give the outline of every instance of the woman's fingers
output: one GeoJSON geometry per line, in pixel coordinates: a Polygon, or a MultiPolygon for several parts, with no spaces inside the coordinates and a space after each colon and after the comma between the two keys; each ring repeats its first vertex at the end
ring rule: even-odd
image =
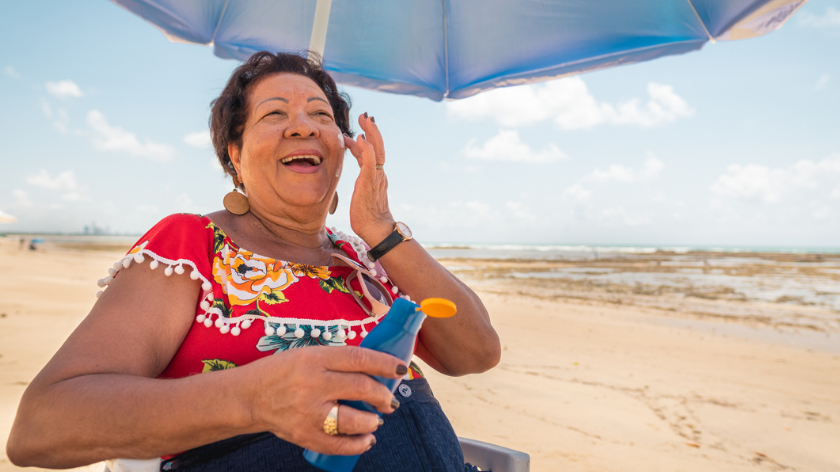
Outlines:
{"type": "Polygon", "coordinates": [[[373,434],[352,435],[343,435],[329,436],[322,433],[310,444],[300,444],[301,446],[316,452],[333,455],[359,455],[370,449],[375,443],[375,439],[373,434]]]}
{"type": "Polygon", "coordinates": [[[361,149],[355,140],[346,135],[343,135],[344,139],[345,146],[358,161],[361,157],[361,149]]]}
{"type": "Polygon", "coordinates": [[[337,372],[360,373],[389,378],[400,378],[408,371],[404,362],[392,355],[365,348],[352,346],[336,348],[329,348],[323,351],[327,356],[323,364],[328,370],[337,372]]]}
{"type": "Polygon", "coordinates": [[[357,144],[360,150],[360,156],[356,158],[363,172],[372,175],[375,171],[375,167],[377,163],[377,159],[375,155],[375,151],[371,143],[367,141],[366,136],[363,134],[357,138],[357,144]]]}
{"type": "Polygon", "coordinates": [[[329,381],[328,396],[332,398],[354,401],[360,401],[365,402],[372,406],[379,412],[388,414],[393,412],[399,405],[395,398],[388,388],[375,380],[368,375],[353,373],[332,372],[328,377],[329,381]]]}
{"type": "Polygon", "coordinates": [[[378,414],[361,411],[345,405],[339,405],[338,412],[338,433],[344,435],[355,435],[371,433],[379,428],[381,419],[378,414]]]}
{"type": "Polygon", "coordinates": [[[365,113],[359,116],[359,124],[365,132],[366,137],[374,149],[377,164],[385,164],[385,149],[383,137],[378,127],[375,122],[374,118],[365,113]]]}

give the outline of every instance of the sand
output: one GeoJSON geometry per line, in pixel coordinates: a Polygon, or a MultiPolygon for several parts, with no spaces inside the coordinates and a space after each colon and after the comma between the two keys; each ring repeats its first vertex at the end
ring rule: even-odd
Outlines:
{"type": "MultiPolygon", "coordinates": [[[[501,365],[486,374],[449,379],[425,368],[436,394],[459,435],[507,446],[530,454],[532,471],[746,471],[763,470],[840,471],[840,349],[832,323],[812,328],[785,325],[782,318],[724,316],[719,313],[783,311],[791,304],[700,298],[691,302],[709,303],[709,310],[681,305],[672,294],[573,290],[551,287],[532,280],[482,280],[480,276],[498,269],[499,262],[453,260],[444,262],[463,274],[487,305],[504,348],[501,365]]],[[[118,248],[102,245],[95,250],[50,246],[39,252],[20,251],[15,240],[0,238],[0,441],[4,447],[20,396],[29,382],[91,308],[97,288],[95,282],[121,254],[118,248]]],[[[838,315],[834,310],[801,305],[794,312],[817,319],[838,315]]],[[[0,472],[18,470],[0,453],[0,472]]],[[[101,464],[76,470],[102,471],[101,464]]]]}

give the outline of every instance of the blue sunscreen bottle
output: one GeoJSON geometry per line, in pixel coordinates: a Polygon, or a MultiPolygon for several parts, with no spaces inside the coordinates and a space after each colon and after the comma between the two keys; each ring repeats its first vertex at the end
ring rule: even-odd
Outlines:
{"type": "MultiPolygon", "coordinates": [[[[371,349],[393,355],[408,364],[412,356],[417,335],[427,315],[438,318],[450,317],[456,313],[455,304],[448,300],[437,298],[423,300],[420,305],[397,297],[386,316],[379,323],[360,343],[360,347],[371,349]]],[[[327,472],[351,472],[359,459],[360,455],[348,456],[323,454],[304,449],[303,456],[310,464],[327,472]]],[[[365,402],[340,400],[339,404],[381,415],[375,408],[365,402]]],[[[376,380],[386,386],[393,393],[402,380],[372,376],[376,380]]]]}

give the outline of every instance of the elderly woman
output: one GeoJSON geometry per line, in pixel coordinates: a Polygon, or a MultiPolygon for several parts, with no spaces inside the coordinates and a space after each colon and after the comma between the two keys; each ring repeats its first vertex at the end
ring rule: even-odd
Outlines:
{"type": "Polygon", "coordinates": [[[6,449],[15,465],[66,468],[114,458],[163,458],[162,470],[314,470],[302,459],[302,447],[326,454],[363,455],[355,470],[466,470],[456,437],[419,369],[386,354],[356,347],[384,314],[372,308],[379,302],[390,304],[397,295],[417,300],[441,296],[457,303],[457,317],[427,320],[420,333],[414,353],[434,369],[451,376],[482,372],[498,364],[500,343],[481,302],[471,290],[436,262],[392,215],[388,206],[385,144],[372,115],[358,117],[363,134],[352,140],[348,102],[322,67],[299,56],[261,52],[237,68],[212,109],[211,130],[216,154],[240,191],[225,196],[225,210],[203,216],[183,214],[169,216],[152,228],[100,283],[104,289],[90,313],[30,385],[22,399],[6,449]],[[349,209],[353,237],[325,228],[326,214],[335,208],[346,148],[355,156],[359,169],[349,209]],[[344,406],[337,409],[337,432],[323,426],[340,399],[368,401],[385,417],[344,406]],[[371,377],[404,378],[396,396],[371,377]]]}

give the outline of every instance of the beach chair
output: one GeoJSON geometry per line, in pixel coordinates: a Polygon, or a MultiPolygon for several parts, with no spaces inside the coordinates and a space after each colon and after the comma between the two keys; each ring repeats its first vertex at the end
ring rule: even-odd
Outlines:
{"type": "MultiPolygon", "coordinates": [[[[523,452],[476,440],[458,437],[466,461],[484,471],[503,472],[530,472],[530,456],[523,452]]],[[[120,459],[118,460],[106,461],[106,466],[104,472],[158,472],[160,468],[160,459],[142,460],[120,459]]]]}
{"type": "Polygon", "coordinates": [[[463,452],[465,461],[475,466],[479,467],[482,471],[491,470],[494,472],[529,472],[530,468],[530,456],[526,453],[496,445],[472,439],[458,437],[463,452]]]}

